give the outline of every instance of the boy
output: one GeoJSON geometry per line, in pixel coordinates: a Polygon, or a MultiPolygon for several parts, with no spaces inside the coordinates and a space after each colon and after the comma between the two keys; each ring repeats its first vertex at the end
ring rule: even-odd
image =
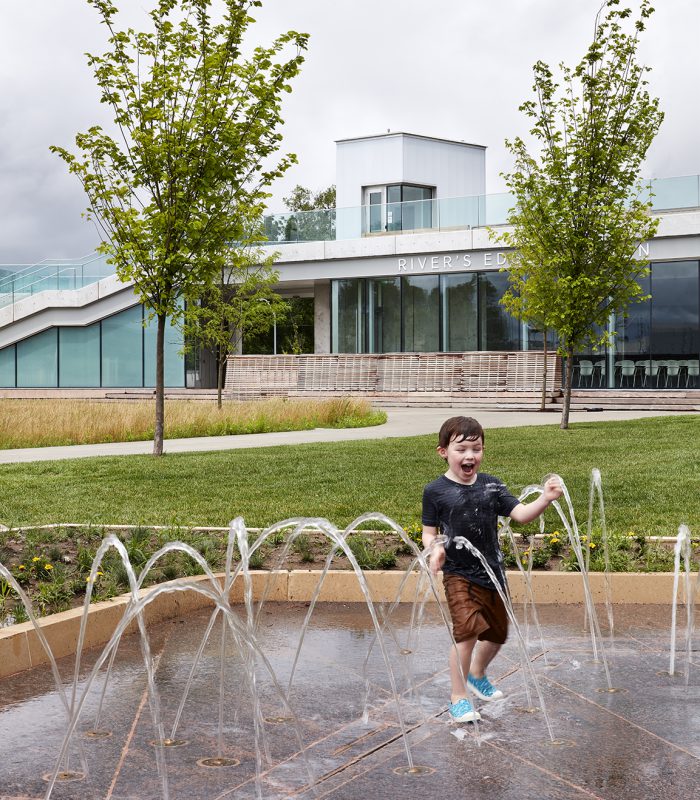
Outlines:
{"type": "Polygon", "coordinates": [[[452,622],[455,645],[450,652],[451,705],[449,709],[452,719],[458,722],[471,722],[481,718],[468,700],[464,677],[470,690],[484,701],[500,699],[504,694],[492,685],[486,675],[486,669],[507,638],[508,623],[506,609],[482,562],[465,547],[458,549],[453,542],[454,537],[464,537],[480,551],[504,589],[505,579],[497,532],[497,516],[507,516],[519,523],[527,523],[540,516],[547,507],[564,493],[556,475],[545,482],[543,494],[530,503],[522,504],[508,490],[501,480],[479,472],[484,452],[484,430],[475,419],[461,416],[447,419],[439,431],[438,453],[447,463],[447,472],[425,487],[423,496],[422,539],[424,547],[431,547],[430,568],[434,576],[442,569],[445,592],[452,622]],[[446,538],[445,544],[435,541],[439,530],[446,538]]]}

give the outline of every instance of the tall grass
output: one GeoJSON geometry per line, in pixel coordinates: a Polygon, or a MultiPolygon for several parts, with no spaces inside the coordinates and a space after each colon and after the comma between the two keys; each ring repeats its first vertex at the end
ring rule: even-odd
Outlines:
{"type": "MultiPolygon", "coordinates": [[[[146,440],[153,438],[154,407],[151,401],[102,401],[71,399],[48,400],[2,399],[0,403],[0,449],[125,441],[146,440]]],[[[318,427],[356,427],[382,424],[386,419],[385,413],[372,410],[368,401],[361,399],[337,398],[322,400],[290,400],[277,398],[263,401],[247,402],[226,401],[220,411],[212,401],[166,400],[166,438],[178,438],[312,429],[318,427]]]]}

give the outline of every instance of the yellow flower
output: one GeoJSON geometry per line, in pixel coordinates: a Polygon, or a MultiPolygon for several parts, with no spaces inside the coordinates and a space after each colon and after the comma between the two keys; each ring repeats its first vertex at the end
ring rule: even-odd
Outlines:
{"type": "Polygon", "coordinates": [[[559,537],[561,535],[559,531],[555,531],[551,534],[552,536],[553,537],[559,537]]]}
{"type": "Polygon", "coordinates": [[[50,563],[46,563],[44,566],[45,569],[48,570],[52,570],[53,568],[53,567],[50,563]]]}
{"type": "Polygon", "coordinates": [[[633,532],[629,532],[627,536],[632,538],[636,536],[637,535],[633,532]]]}
{"type": "Polygon", "coordinates": [[[104,573],[102,571],[98,571],[96,574],[96,576],[102,576],[104,573]]]}
{"type": "Polygon", "coordinates": [[[25,566],[24,564],[20,564],[18,567],[19,570],[25,570],[25,566]]]}
{"type": "Polygon", "coordinates": [[[41,559],[40,557],[36,556],[32,558],[32,562],[37,563],[35,562],[39,562],[41,559]]]}
{"type": "Polygon", "coordinates": [[[591,542],[589,546],[592,549],[596,547],[596,544],[593,542],[591,542]]]}

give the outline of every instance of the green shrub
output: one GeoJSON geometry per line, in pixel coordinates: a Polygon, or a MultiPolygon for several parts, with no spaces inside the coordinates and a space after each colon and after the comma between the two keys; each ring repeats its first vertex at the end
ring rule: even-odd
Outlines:
{"type": "Polygon", "coordinates": [[[396,550],[379,550],[369,537],[361,534],[352,534],[346,538],[347,545],[357,561],[358,565],[363,569],[390,569],[396,565],[396,550]]]}
{"type": "Polygon", "coordinates": [[[262,569],[264,565],[267,556],[267,552],[265,547],[262,545],[249,555],[249,569],[262,569]]]}
{"type": "Polygon", "coordinates": [[[65,582],[61,580],[42,583],[38,587],[32,598],[35,603],[42,614],[47,614],[60,612],[68,609],[72,600],[73,595],[69,585],[65,582]]]}
{"type": "Polygon", "coordinates": [[[297,536],[292,545],[293,551],[298,554],[303,562],[308,563],[312,563],[314,560],[314,555],[310,539],[308,535],[302,533],[297,536]]]}

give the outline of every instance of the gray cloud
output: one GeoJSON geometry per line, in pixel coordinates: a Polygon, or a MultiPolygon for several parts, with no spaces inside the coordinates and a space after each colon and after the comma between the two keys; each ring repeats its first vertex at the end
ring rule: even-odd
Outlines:
{"type": "MultiPolygon", "coordinates": [[[[487,145],[487,185],[490,192],[504,188],[498,174],[510,166],[503,140],[527,132],[526,120],[516,109],[531,91],[531,65],[536,61],[576,63],[588,45],[599,0],[447,0],[388,2],[384,0],[267,0],[251,30],[251,41],[263,43],[285,29],[305,30],[312,34],[308,57],[293,93],[285,102],[285,150],[297,153],[300,162],[273,189],[272,208],[281,210],[283,197],[296,182],[317,188],[333,183],[335,170],[334,139],[400,129],[487,145]]],[[[94,228],[80,217],[86,200],[76,179],[48,149],[53,144],[71,147],[75,133],[97,122],[107,121],[83,54],[103,50],[106,35],[93,10],[82,0],[0,0],[0,263],[29,263],[47,258],[76,258],[92,250],[98,241],[94,228]]],[[[667,117],[645,165],[646,176],[700,174],[700,149],[696,144],[700,115],[697,93],[696,39],[700,24],[700,5],[692,0],[663,0],[642,39],[641,59],[652,68],[649,85],[660,98],[667,117]]],[[[121,0],[118,4],[127,23],[142,26],[151,0],[121,0]]]]}

